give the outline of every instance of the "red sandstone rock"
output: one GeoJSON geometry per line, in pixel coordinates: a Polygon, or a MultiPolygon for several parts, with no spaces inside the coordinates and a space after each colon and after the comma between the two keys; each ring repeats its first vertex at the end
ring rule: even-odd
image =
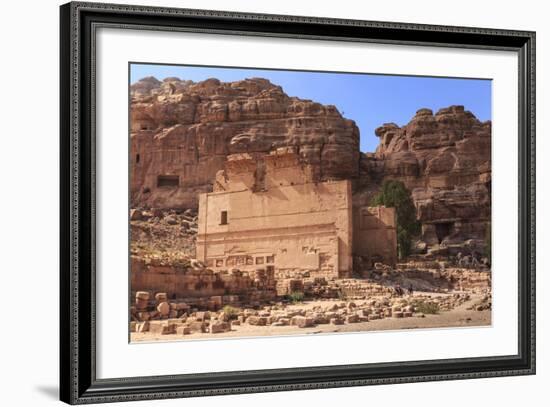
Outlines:
{"type": "Polygon", "coordinates": [[[244,152],[267,153],[275,148],[288,145],[299,146],[299,154],[304,163],[313,165],[319,179],[356,177],[358,173],[359,151],[359,132],[354,122],[343,118],[334,106],[327,106],[311,101],[287,96],[281,88],[264,79],[256,78],[227,83],[212,79],[195,84],[174,79],[162,83],[151,78],[147,78],[132,85],[131,127],[131,192],[132,206],[197,207],[197,193],[211,191],[216,172],[223,169],[226,156],[231,153],[244,152]]]}
{"type": "MultiPolygon", "coordinates": [[[[454,254],[461,250],[482,252],[487,225],[490,221],[491,205],[491,123],[480,121],[462,106],[451,106],[440,110],[435,115],[430,109],[420,109],[407,125],[400,127],[393,123],[385,124],[376,130],[380,143],[375,154],[362,155],[360,167],[363,187],[369,190],[368,183],[380,184],[385,179],[401,180],[411,191],[417,210],[417,215],[422,225],[422,241],[432,248],[444,244],[454,254]],[[468,240],[473,240],[469,247],[464,245],[468,240]]],[[[359,200],[368,198],[358,196],[359,200]]]]}
{"type": "Polygon", "coordinates": [[[290,325],[299,326],[297,327],[303,328],[310,327],[314,325],[314,319],[310,317],[299,316],[295,316],[290,319],[290,325]]]}
{"type": "Polygon", "coordinates": [[[228,322],[222,321],[212,321],[210,325],[210,333],[214,334],[219,333],[227,332],[231,331],[231,326],[228,322]]]}
{"type": "MultiPolygon", "coordinates": [[[[422,226],[421,242],[415,246],[417,250],[434,254],[482,251],[490,217],[491,199],[491,123],[480,121],[462,106],[451,106],[434,113],[428,109],[420,109],[408,124],[402,127],[392,123],[383,124],[375,132],[381,141],[375,153],[363,154],[359,152],[359,132],[354,122],[346,119],[333,107],[286,95],[281,87],[259,77],[225,84],[213,78],[199,83],[171,78],[160,81],[150,77],[131,85],[131,202],[133,207],[184,208],[196,207],[199,193],[211,191],[218,180],[215,175],[223,168],[228,155],[237,153],[266,154],[281,147],[294,146],[302,162],[311,165],[315,177],[320,180],[335,179],[350,179],[354,181],[354,205],[365,206],[385,179],[402,180],[411,191],[422,226]]],[[[196,232],[192,225],[171,215],[166,221],[187,230],[189,234],[196,232]]]]}

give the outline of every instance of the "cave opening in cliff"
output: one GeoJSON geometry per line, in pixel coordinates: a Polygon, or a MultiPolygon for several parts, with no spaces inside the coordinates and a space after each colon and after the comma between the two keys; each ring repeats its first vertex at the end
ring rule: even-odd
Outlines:
{"type": "Polygon", "coordinates": [[[178,187],[179,185],[179,176],[177,175],[158,175],[157,180],[157,187],[178,187]]]}
{"type": "Polygon", "coordinates": [[[139,164],[140,160],[140,154],[138,154],[140,153],[136,154],[136,164],[139,164]]]}
{"type": "Polygon", "coordinates": [[[442,223],[438,223],[435,225],[436,229],[436,234],[438,241],[439,244],[448,236],[450,235],[453,225],[454,224],[451,222],[444,222],[442,223]]]}

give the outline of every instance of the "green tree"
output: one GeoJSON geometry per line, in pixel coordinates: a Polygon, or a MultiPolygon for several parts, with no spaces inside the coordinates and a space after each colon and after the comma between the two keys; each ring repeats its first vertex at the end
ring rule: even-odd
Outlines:
{"type": "Polygon", "coordinates": [[[402,182],[393,180],[384,181],[380,194],[379,192],[371,201],[372,206],[382,205],[388,207],[392,207],[396,209],[397,232],[398,255],[400,260],[410,254],[411,248],[411,239],[420,232],[420,224],[416,218],[416,210],[410,193],[402,182]]]}

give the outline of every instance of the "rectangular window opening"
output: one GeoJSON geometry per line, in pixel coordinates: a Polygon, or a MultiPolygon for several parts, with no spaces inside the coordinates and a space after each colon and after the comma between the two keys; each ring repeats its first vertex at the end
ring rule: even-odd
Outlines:
{"type": "Polygon", "coordinates": [[[221,225],[225,225],[229,223],[228,222],[227,211],[221,211],[220,223],[221,225]]]}
{"type": "Polygon", "coordinates": [[[157,187],[178,187],[179,185],[179,176],[177,175],[159,175],[157,178],[157,187]]]}

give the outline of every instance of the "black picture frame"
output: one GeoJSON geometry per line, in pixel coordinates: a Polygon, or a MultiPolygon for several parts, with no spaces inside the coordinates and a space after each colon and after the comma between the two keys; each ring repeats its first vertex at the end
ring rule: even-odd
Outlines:
{"type": "Polygon", "coordinates": [[[60,6],[60,155],[60,203],[60,399],[71,404],[107,402],[337,387],[531,374],[535,373],[535,32],[305,17],[121,5],[74,2],[60,6]],[[95,281],[95,100],[94,37],[96,27],[113,26],[137,30],[167,30],[340,41],[350,41],[514,51],[519,55],[519,169],[519,237],[518,289],[519,305],[519,352],[514,355],[441,360],[329,366],[179,375],[102,379],[96,379],[95,306],[96,302],[95,281]]]}

